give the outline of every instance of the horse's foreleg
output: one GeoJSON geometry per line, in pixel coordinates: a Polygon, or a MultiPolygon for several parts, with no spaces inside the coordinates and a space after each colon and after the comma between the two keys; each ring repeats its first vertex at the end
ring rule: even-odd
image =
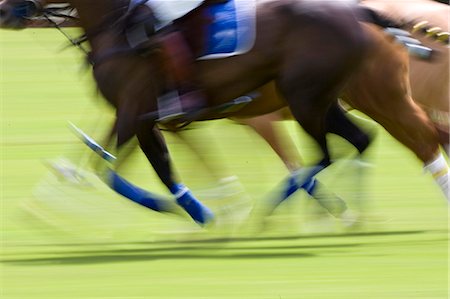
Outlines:
{"type": "MultiPolygon", "coordinates": [[[[136,149],[138,144],[136,139],[132,138],[125,144],[118,147],[121,151],[116,151],[116,156],[114,160],[114,168],[117,173],[119,170],[125,163],[136,149]]],[[[107,150],[113,149],[116,145],[117,135],[117,119],[116,119],[108,132],[100,143],[107,150]]],[[[102,173],[104,170],[105,164],[103,160],[98,157],[98,155],[93,155],[90,159],[91,164],[93,168],[96,173],[102,173]]]]}
{"type": "Polygon", "coordinates": [[[178,204],[199,224],[205,224],[213,219],[213,213],[199,201],[194,196],[188,188],[182,184],[175,181],[171,166],[169,153],[163,137],[158,128],[151,123],[147,122],[141,122],[137,130],[137,135],[141,148],[157,174],[161,180],[175,197],[178,204]]]}
{"type": "MultiPolygon", "coordinates": [[[[99,176],[113,191],[141,205],[159,212],[170,212],[175,213],[177,212],[172,203],[166,199],[142,189],[134,185],[123,178],[115,171],[110,168],[106,163],[102,163],[102,165],[97,167],[96,171],[99,176]]],[[[72,125],[75,133],[80,139],[85,144],[94,151],[94,153],[101,157],[101,161],[105,160],[115,166],[115,162],[119,159],[106,150],[93,139],[76,126],[72,125]]],[[[122,154],[120,150],[118,154],[122,154]]]]}
{"type": "MultiPolygon", "coordinates": [[[[138,130],[137,135],[143,150],[151,162],[160,178],[175,196],[179,205],[183,207],[194,220],[200,224],[204,224],[212,219],[212,213],[198,201],[194,197],[188,189],[181,184],[176,184],[172,177],[168,151],[161,134],[156,127],[150,128],[146,131],[138,130]],[[149,134],[149,139],[146,138],[149,134]],[[145,135],[148,131],[150,133],[145,135]]],[[[178,214],[178,210],[173,202],[156,194],[147,191],[136,186],[122,177],[115,171],[106,166],[106,170],[97,171],[108,186],[114,191],[138,204],[159,212],[166,212],[178,214]]],[[[91,138],[79,130],[78,130],[81,135],[83,142],[91,148],[105,160],[117,166],[116,162],[120,161],[119,166],[125,161],[130,153],[135,147],[135,145],[127,145],[124,153],[123,149],[125,140],[123,140],[121,145],[117,149],[118,154],[117,158],[111,155],[99,145],[91,138]]],[[[110,140],[114,136],[115,128],[113,128],[109,136],[110,140]]]]}

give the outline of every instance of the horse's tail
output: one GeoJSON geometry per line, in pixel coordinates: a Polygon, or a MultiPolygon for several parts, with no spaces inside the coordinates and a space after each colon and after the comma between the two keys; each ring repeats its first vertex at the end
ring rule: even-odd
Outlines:
{"type": "Polygon", "coordinates": [[[449,5],[450,4],[448,0],[433,0],[440,3],[449,5]]]}
{"type": "Polygon", "coordinates": [[[429,22],[422,22],[398,20],[390,17],[369,7],[361,6],[358,14],[361,21],[372,23],[381,27],[384,28],[387,33],[395,37],[395,39],[406,47],[411,55],[418,57],[421,59],[429,60],[435,57],[433,49],[423,45],[421,41],[412,36],[413,31],[423,33],[427,36],[444,43],[448,44],[449,34],[448,32],[436,32],[441,29],[437,27],[426,26],[429,22]]]}
{"type": "Polygon", "coordinates": [[[421,21],[414,24],[413,29],[414,32],[420,32],[420,33],[432,38],[433,39],[441,42],[448,45],[450,44],[450,33],[446,31],[443,31],[440,27],[436,26],[430,25],[428,21],[421,21]]]}
{"type": "Polygon", "coordinates": [[[361,21],[372,23],[379,26],[383,28],[399,28],[406,29],[406,25],[405,23],[398,20],[395,20],[392,18],[387,17],[387,16],[380,13],[371,8],[364,6],[359,6],[358,9],[358,15],[361,21]]]}
{"type": "Polygon", "coordinates": [[[398,28],[406,31],[407,32],[417,32],[423,34],[423,35],[448,45],[449,43],[449,36],[450,34],[439,27],[431,25],[428,21],[420,20],[405,20],[395,19],[388,16],[369,7],[361,6],[360,9],[360,17],[362,21],[370,22],[388,30],[394,28],[398,28]]]}

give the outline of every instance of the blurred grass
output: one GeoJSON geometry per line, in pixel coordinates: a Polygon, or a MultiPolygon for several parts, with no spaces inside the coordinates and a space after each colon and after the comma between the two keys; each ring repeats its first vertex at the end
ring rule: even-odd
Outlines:
{"type": "MultiPolygon", "coordinates": [[[[378,133],[369,156],[372,166],[368,172],[365,190],[367,201],[367,223],[357,230],[345,231],[328,217],[327,226],[313,225],[316,220],[305,194],[298,194],[271,217],[271,225],[267,231],[257,234],[245,228],[232,232],[225,230],[202,231],[189,221],[155,213],[139,207],[113,194],[94,177],[88,176],[92,186],[82,188],[55,180],[42,161],[63,157],[85,167],[88,153],[67,128],[67,121],[73,122],[95,138],[100,138],[112,119],[112,112],[96,94],[88,72],[81,72],[82,56],[74,49],[59,52],[66,41],[57,31],[44,29],[35,29],[17,32],[0,30],[1,76],[0,84],[1,120],[1,299],[55,298],[277,298],[448,298],[448,258],[447,207],[445,201],[429,176],[423,174],[420,162],[376,125],[368,125],[378,133]]],[[[237,175],[255,204],[260,204],[287,174],[282,164],[265,144],[246,128],[226,120],[207,123],[187,133],[205,147],[206,157],[226,175],[237,175]],[[207,150],[215,144],[219,150],[207,150]]],[[[196,192],[215,183],[214,179],[180,140],[166,133],[177,170],[184,182],[196,192]]],[[[330,188],[351,203],[357,200],[355,172],[349,165],[341,162],[320,177],[330,188]]],[[[167,193],[142,155],[136,153],[122,172],[128,179],[154,192],[167,193]]],[[[314,159],[315,148],[294,122],[278,125],[292,134],[306,161],[314,159]]],[[[334,155],[343,156],[352,149],[344,142],[331,136],[334,155]]]]}

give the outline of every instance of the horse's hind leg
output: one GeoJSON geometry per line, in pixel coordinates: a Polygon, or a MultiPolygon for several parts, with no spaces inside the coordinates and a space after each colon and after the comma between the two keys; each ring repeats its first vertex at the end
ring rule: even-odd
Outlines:
{"type": "Polygon", "coordinates": [[[415,153],[418,158],[424,162],[424,168],[431,173],[447,198],[450,199],[448,186],[449,174],[448,166],[446,161],[439,149],[438,138],[434,127],[424,112],[409,98],[400,96],[390,97],[385,97],[390,104],[385,105],[377,103],[386,102],[381,99],[368,95],[365,97],[358,97],[358,101],[367,101],[364,105],[360,107],[354,103],[355,108],[365,113],[380,124],[395,138],[415,153]],[[381,106],[376,108],[367,106],[368,103],[381,106]]]}
{"type": "MultiPolygon", "coordinates": [[[[295,36],[287,37],[289,41],[286,47],[286,58],[277,82],[280,91],[285,98],[294,117],[303,128],[318,144],[323,154],[322,160],[315,165],[307,175],[305,179],[311,179],[320,171],[330,165],[331,161],[326,139],[327,129],[327,114],[331,105],[335,103],[340,92],[350,75],[361,62],[367,45],[364,37],[356,24],[351,24],[351,17],[348,22],[326,22],[310,23],[305,32],[293,30],[295,36]],[[327,41],[325,44],[320,37],[327,35],[327,41]],[[301,47],[298,41],[301,36],[301,47]]],[[[314,184],[304,189],[317,199],[324,199],[320,202],[332,214],[336,216],[342,216],[347,209],[346,205],[340,198],[336,197],[330,202],[328,196],[320,197],[320,184],[314,184]]]]}
{"type": "Polygon", "coordinates": [[[316,174],[325,168],[330,165],[331,161],[326,139],[327,129],[327,113],[331,104],[336,101],[337,96],[341,83],[337,79],[346,77],[346,65],[340,65],[339,61],[342,62],[341,57],[336,57],[336,66],[311,64],[305,64],[301,66],[297,66],[295,70],[301,70],[302,75],[280,80],[279,85],[280,90],[285,97],[290,107],[292,114],[305,131],[316,141],[322,151],[323,157],[320,161],[305,174],[305,169],[302,170],[302,180],[306,182],[311,181],[311,186],[302,186],[308,193],[318,200],[320,204],[326,208],[332,215],[340,217],[347,209],[346,205],[339,197],[333,196],[328,192],[324,194],[324,187],[313,179],[316,174]]]}
{"type": "MultiPolygon", "coordinates": [[[[387,46],[388,51],[378,51],[370,58],[372,62],[360,70],[351,80],[345,91],[345,99],[355,108],[366,114],[382,125],[391,135],[415,153],[418,158],[424,162],[425,169],[431,173],[447,198],[449,198],[448,181],[449,177],[447,162],[440,152],[437,132],[426,114],[411,98],[409,93],[408,64],[406,54],[394,48],[387,46]]],[[[373,51],[377,50],[375,45],[373,51]]],[[[381,41],[377,45],[382,45],[381,41]]]]}
{"type": "Polygon", "coordinates": [[[286,33],[283,59],[279,77],[277,83],[280,91],[286,100],[294,117],[308,134],[317,142],[323,152],[323,159],[319,164],[327,167],[330,163],[330,157],[326,142],[326,135],[327,131],[326,118],[328,110],[337,99],[340,92],[351,74],[363,60],[367,44],[365,36],[352,15],[348,15],[339,9],[336,9],[336,14],[341,17],[332,18],[318,13],[305,20],[300,16],[296,16],[290,30],[286,33]],[[324,43],[323,36],[327,38],[324,43]]]}

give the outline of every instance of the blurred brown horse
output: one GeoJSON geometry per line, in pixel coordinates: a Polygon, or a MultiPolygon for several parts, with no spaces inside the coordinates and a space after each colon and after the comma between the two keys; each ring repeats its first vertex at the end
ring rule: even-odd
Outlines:
{"type": "MultiPolygon", "coordinates": [[[[405,1],[375,0],[363,0],[361,4],[376,11],[406,29],[410,29],[411,37],[417,39],[424,45],[434,49],[432,61],[422,59],[416,56],[410,56],[409,64],[410,68],[409,73],[410,77],[412,97],[425,111],[439,133],[440,144],[446,149],[447,154],[449,153],[450,131],[450,114],[449,110],[450,98],[449,85],[450,79],[449,64],[450,54],[449,41],[450,9],[449,5],[430,0],[409,0],[405,1]]],[[[249,119],[248,121],[266,129],[257,131],[264,135],[269,136],[268,141],[286,165],[295,165],[295,159],[284,151],[269,127],[265,128],[263,118],[249,119]]],[[[289,111],[273,113],[269,116],[272,121],[279,121],[291,117],[289,111]]]]}
{"type": "MultiPolygon", "coordinates": [[[[448,177],[448,166],[439,153],[437,133],[427,116],[412,100],[409,93],[407,55],[397,43],[374,26],[359,23],[355,17],[357,8],[333,4],[329,2],[289,1],[258,1],[257,10],[257,33],[254,47],[248,53],[223,59],[199,61],[196,66],[199,81],[206,92],[212,105],[218,105],[251,91],[272,80],[276,80],[277,86],[286,102],[270,99],[256,102],[232,114],[241,118],[267,113],[288,105],[299,124],[317,141],[323,152],[323,159],[309,169],[306,175],[308,180],[331,163],[325,137],[327,131],[327,113],[347,83],[357,94],[347,93],[347,100],[355,107],[373,118],[381,124],[396,138],[412,150],[427,165],[433,165],[429,170],[439,178],[438,182],[446,193],[447,185],[441,180],[448,177]]],[[[206,223],[211,217],[210,212],[196,200],[185,186],[174,182],[167,149],[153,121],[141,121],[141,115],[157,110],[156,98],[162,91],[164,84],[159,50],[151,52],[144,58],[129,47],[123,32],[128,8],[126,1],[100,0],[93,2],[74,0],[68,2],[77,9],[83,27],[92,47],[91,59],[94,63],[94,75],[99,88],[107,100],[117,108],[118,148],[136,134],[141,147],[162,181],[175,196],[178,202],[198,223],[206,223]]],[[[17,14],[17,7],[24,4],[24,0],[4,0],[1,5],[3,27],[10,27],[21,23],[17,14]]],[[[122,187],[124,182],[111,173],[112,186],[122,187]]],[[[227,116],[222,114],[204,117],[210,119],[227,116]]],[[[334,212],[338,216],[344,211],[345,207],[334,212]]],[[[127,189],[123,194],[132,199],[127,189]]]]}
{"type": "MultiPolygon", "coordinates": [[[[409,64],[410,68],[409,73],[410,77],[412,97],[425,111],[439,133],[440,144],[446,149],[447,154],[449,153],[450,131],[450,114],[449,110],[450,98],[449,86],[450,78],[449,66],[450,52],[448,36],[450,20],[450,5],[430,0],[409,0],[405,1],[375,0],[363,0],[362,4],[393,20],[407,29],[411,29],[411,37],[420,41],[424,45],[433,49],[435,53],[432,60],[426,60],[411,55],[409,64]],[[414,28],[419,22],[423,25],[414,28]]],[[[256,131],[268,141],[286,165],[297,165],[296,159],[297,155],[289,155],[281,145],[281,141],[275,136],[271,127],[266,124],[264,116],[253,119],[242,120],[257,127],[256,131]]],[[[292,117],[287,109],[265,116],[272,121],[279,121],[292,117]]],[[[276,92],[268,86],[268,90],[262,93],[263,96],[272,94],[278,96],[276,92]]],[[[349,139],[350,142],[355,143],[354,139],[349,139]]]]}

